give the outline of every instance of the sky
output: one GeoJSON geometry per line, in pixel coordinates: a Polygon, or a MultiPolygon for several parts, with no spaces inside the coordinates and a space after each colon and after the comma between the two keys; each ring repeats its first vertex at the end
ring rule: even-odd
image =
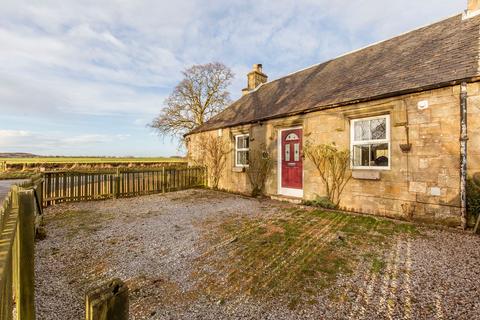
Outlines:
{"type": "Polygon", "coordinates": [[[233,70],[235,77],[229,90],[233,99],[239,98],[246,83],[246,75],[254,63],[262,63],[264,72],[273,80],[295,71],[328,60],[345,53],[462,12],[466,8],[467,0],[409,0],[395,1],[373,0],[231,0],[227,1],[157,0],[82,1],[78,0],[40,1],[0,0],[0,152],[29,152],[42,155],[99,156],[169,156],[183,153],[175,139],[159,136],[146,125],[162,110],[164,100],[182,78],[181,71],[193,65],[217,61],[225,64],[233,70]]]}

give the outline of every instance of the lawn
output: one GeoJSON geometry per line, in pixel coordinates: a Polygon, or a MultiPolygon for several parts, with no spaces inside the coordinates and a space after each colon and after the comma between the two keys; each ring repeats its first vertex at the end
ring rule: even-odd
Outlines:
{"type": "Polygon", "coordinates": [[[255,219],[248,218],[224,222],[209,241],[215,250],[209,252],[199,260],[199,265],[206,266],[203,276],[207,291],[215,294],[223,300],[246,293],[260,299],[284,299],[289,308],[296,308],[300,304],[315,304],[315,299],[322,290],[333,286],[339,274],[351,274],[361,260],[369,265],[372,272],[381,272],[386,264],[382,253],[392,247],[394,238],[404,235],[412,237],[420,234],[415,226],[371,217],[351,215],[339,212],[295,208],[286,210],[280,217],[259,218],[255,219]]]}
{"type": "Polygon", "coordinates": [[[48,208],[45,212],[46,239],[38,242],[36,249],[36,287],[38,319],[71,319],[83,317],[84,295],[87,290],[107,280],[117,277],[125,281],[130,289],[130,319],[381,319],[385,318],[424,319],[474,319],[479,309],[477,294],[480,290],[477,268],[480,263],[480,237],[450,230],[433,229],[385,219],[316,209],[268,200],[261,200],[207,190],[188,190],[179,192],[126,199],[64,204],[48,208]]]}

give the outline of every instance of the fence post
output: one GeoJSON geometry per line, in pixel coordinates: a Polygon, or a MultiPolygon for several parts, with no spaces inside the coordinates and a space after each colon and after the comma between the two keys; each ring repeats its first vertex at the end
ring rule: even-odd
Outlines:
{"type": "Polygon", "coordinates": [[[116,170],[116,173],[114,179],[114,198],[119,198],[120,194],[120,171],[118,167],[116,170]]]}
{"type": "Polygon", "coordinates": [[[162,193],[165,193],[166,178],[165,173],[165,168],[163,165],[162,170],[162,193]]]}
{"type": "Polygon", "coordinates": [[[15,248],[18,260],[17,259],[14,283],[16,295],[16,299],[17,319],[22,320],[35,320],[34,289],[34,248],[35,226],[35,220],[34,197],[33,190],[18,190],[18,208],[19,212],[17,225],[16,244],[15,248]]]}
{"type": "Polygon", "coordinates": [[[129,305],[128,288],[120,279],[114,279],[93,290],[87,293],[85,301],[86,305],[86,320],[128,320],[129,305]]]}

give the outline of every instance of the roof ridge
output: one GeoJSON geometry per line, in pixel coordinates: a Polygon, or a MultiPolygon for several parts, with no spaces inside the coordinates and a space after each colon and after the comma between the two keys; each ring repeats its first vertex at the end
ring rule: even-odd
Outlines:
{"type": "Polygon", "coordinates": [[[320,110],[320,106],[335,107],[445,87],[453,85],[459,81],[480,81],[480,18],[464,20],[458,14],[444,19],[343,54],[337,57],[294,72],[264,84],[255,90],[255,94],[242,96],[203,125],[193,130],[188,134],[226,127],[320,110]]]}
{"type": "MultiPolygon", "coordinates": [[[[293,75],[310,69],[321,65],[338,59],[349,55],[369,48],[377,45],[400,37],[408,34],[434,25],[453,18],[459,16],[459,17],[463,16],[463,13],[456,13],[456,14],[443,18],[432,23],[426,24],[404,32],[392,37],[369,44],[360,48],[349,51],[329,59],[312,65],[290,73],[286,75],[281,77],[261,84],[254,89],[248,92],[248,94],[255,92],[261,88],[261,87],[269,84],[283,79],[293,75]]],[[[480,71],[480,60],[479,62],[479,73],[480,71]]]]}

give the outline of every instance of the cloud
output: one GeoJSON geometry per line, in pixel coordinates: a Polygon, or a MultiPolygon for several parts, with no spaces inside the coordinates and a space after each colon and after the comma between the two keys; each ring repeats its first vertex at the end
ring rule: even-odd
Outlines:
{"type": "Polygon", "coordinates": [[[20,148],[28,148],[43,149],[47,150],[51,148],[63,148],[67,149],[73,146],[82,146],[82,148],[87,148],[95,145],[99,145],[107,143],[113,143],[123,141],[131,136],[128,134],[117,134],[113,135],[99,134],[85,134],[69,136],[65,136],[61,133],[52,132],[48,133],[42,132],[35,132],[24,130],[0,130],[0,148],[7,150],[17,150],[20,148]]]}
{"type": "MultiPolygon", "coordinates": [[[[459,12],[465,8],[465,2],[448,0],[398,1],[390,2],[386,6],[384,0],[333,1],[323,0],[259,0],[205,1],[177,0],[173,2],[149,0],[121,0],[103,1],[47,0],[43,1],[3,0],[0,15],[0,123],[8,117],[33,118],[39,123],[68,123],[83,117],[124,118],[124,123],[135,124],[124,134],[130,134],[155,116],[161,109],[165,98],[181,78],[181,70],[195,64],[219,61],[231,67],[236,75],[231,87],[232,96],[237,99],[246,82],[246,74],[254,63],[263,63],[265,72],[273,79],[352,50],[459,12]]],[[[106,148],[112,148],[104,136],[94,136],[107,127],[115,131],[113,124],[107,122],[96,128],[86,120],[82,132],[92,132],[92,136],[76,137],[79,143],[103,142],[106,148]]],[[[51,134],[56,128],[45,124],[34,133],[47,141],[44,146],[53,148],[58,145],[60,135],[68,136],[67,132],[51,134]]],[[[29,146],[27,139],[18,140],[17,146],[29,146]]],[[[18,131],[22,126],[9,123],[9,127],[18,131]]],[[[150,132],[144,128],[145,137],[150,132]]],[[[124,148],[135,148],[132,144],[124,148]]],[[[70,145],[72,141],[62,141],[70,145]]]]}

